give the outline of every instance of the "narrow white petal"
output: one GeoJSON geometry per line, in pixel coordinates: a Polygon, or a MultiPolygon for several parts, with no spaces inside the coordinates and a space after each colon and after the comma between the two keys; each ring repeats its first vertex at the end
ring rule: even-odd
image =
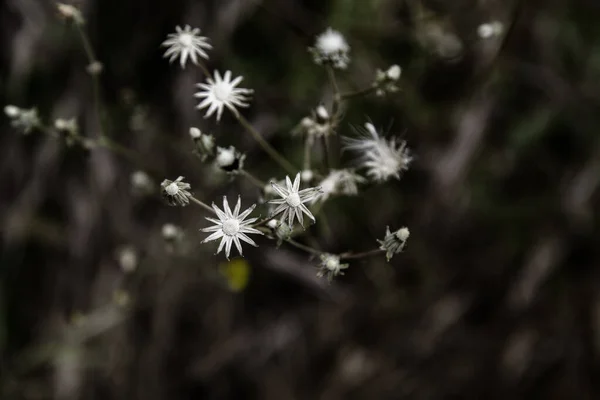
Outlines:
{"type": "Polygon", "coordinates": [[[238,218],[241,222],[242,221],[255,209],[256,205],[257,204],[253,204],[252,206],[247,209],[241,214],[240,214],[238,218]]]}
{"type": "Polygon", "coordinates": [[[218,231],[213,233],[203,240],[202,243],[206,243],[220,238],[224,236],[224,234],[222,230],[220,230],[218,231]]]}
{"type": "Polygon", "coordinates": [[[299,191],[300,183],[300,173],[297,173],[297,174],[294,180],[293,186],[293,190],[294,192],[298,192],[299,191]]]}
{"type": "Polygon", "coordinates": [[[302,227],[304,227],[303,222],[303,218],[302,211],[300,207],[296,207],[295,210],[295,212],[296,216],[302,227]]]}
{"type": "Polygon", "coordinates": [[[240,255],[243,256],[243,253],[241,245],[240,240],[238,237],[238,235],[237,235],[233,237],[234,242],[237,249],[240,255]]]}
{"type": "Polygon", "coordinates": [[[212,202],[212,207],[215,212],[220,220],[223,221],[227,220],[227,215],[222,211],[213,203],[212,202]]]}
{"type": "Polygon", "coordinates": [[[289,177],[290,176],[286,176],[285,180],[288,192],[292,193],[293,191],[294,193],[293,186],[293,185],[289,177]]]}
{"type": "Polygon", "coordinates": [[[225,246],[225,250],[226,258],[229,259],[231,248],[233,240],[233,239],[230,235],[227,239],[226,245],[225,246]]]}
{"type": "Polygon", "coordinates": [[[314,221],[316,221],[315,218],[308,208],[303,204],[300,204],[299,208],[310,218],[314,221]]]}
{"type": "Polygon", "coordinates": [[[224,235],[218,247],[216,254],[219,254],[222,250],[227,241],[229,241],[231,237],[224,235]]]}
{"type": "Polygon", "coordinates": [[[228,203],[227,197],[225,196],[223,196],[223,209],[225,212],[229,220],[233,218],[233,215],[228,203]]]}
{"type": "Polygon", "coordinates": [[[258,245],[249,237],[243,233],[239,232],[237,236],[243,241],[255,247],[258,247],[258,245]]]}
{"type": "Polygon", "coordinates": [[[238,199],[235,208],[233,212],[233,217],[239,220],[243,220],[243,218],[238,218],[240,209],[241,207],[241,196],[238,196],[238,199]]]}
{"type": "Polygon", "coordinates": [[[272,187],[281,197],[286,198],[289,194],[289,192],[275,182],[271,182],[271,185],[272,187]]]}

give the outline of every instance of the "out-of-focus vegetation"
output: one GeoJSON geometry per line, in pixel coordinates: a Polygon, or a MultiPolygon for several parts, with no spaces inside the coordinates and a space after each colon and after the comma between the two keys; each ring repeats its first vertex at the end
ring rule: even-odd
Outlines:
{"type": "MultiPolygon", "coordinates": [[[[351,101],[337,134],[348,135],[368,118],[408,141],[417,158],[401,180],[371,187],[356,198],[340,198],[324,204],[324,220],[309,229],[321,247],[331,253],[371,250],[388,226],[410,226],[411,235],[405,251],[386,263],[384,256],[358,260],[330,285],[316,277],[315,260],[285,243],[278,249],[266,239],[229,264],[208,245],[200,246],[205,213],[200,208],[170,208],[154,198],[132,195],[129,178],[136,166],[103,148],[85,152],[40,134],[20,135],[3,115],[0,121],[0,207],[2,247],[0,262],[0,398],[5,399],[375,399],[521,398],[588,399],[600,397],[597,381],[600,371],[600,94],[600,6],[595,0],[513,1],[183,0],[80,1],[93,47],[104,66],[101,78],[102,118],[111,139],[133,149],[165,179],[184,175],[198,197],[209,203],[226,194],[254,201],[260,193],[245,181],[216,178],[194,155],[187,131],[191,125],[213,133],[221,145],[235,145],[247,153],[246,167],[265,181],[282,174],[229,114],[218,125],[195,110],[194,84],[203,80],[202,70],[167,64],[159,45],[177,24],[198,26],[214,43],[209,68],[230,69],[256,92],[250,108],[242,111],[271,144],[300,166],[303,142],[290,134],[296,124],[331,93],[324,69],[313,64],[307,48],[328,25],[344,33],[352,49],[350,67],[338,77],[341,86],[351,91],[369,85],[376,71],[397,63],[402,66],[401,92],[386,98],[369,96],[351,101]],[[126,274],[118,263],[125,245],[138,250],[136,271],[126,274]],[[165,222],[183,227],[184,242],[165,243],[160,232],[165,222]],[[485,40],[477,34],[480,24],[501,21],[503,33],[485,40]]],[[[94,138],[100,131],[86,56],[75,31],[59,18],[51,1],[9,0],[0,3],[0,98],[2,105],[36,106],[45,121],[76,116],[84,134],[94,138]]]]}

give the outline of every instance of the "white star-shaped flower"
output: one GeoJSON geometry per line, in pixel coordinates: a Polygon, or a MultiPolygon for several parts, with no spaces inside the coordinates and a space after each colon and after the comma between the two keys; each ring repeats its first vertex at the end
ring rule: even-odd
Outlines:
{"type": "Polygon", "coordinates": [[[313,55],[315,63],[320,64],[330,63],[334,68],[345,69],[350,61],[348,54],[350,50],[350,47],[341,33],[330,28],[329,28],[318,36],[314,47],[309,49],[313,55]]]}
{"type": "Polygon", "coordinates": [[[212,45],[208,42],[208,38],[199,35],[201,29],[197,28],[192,29],[188,24],[182,30],[178,25],[176,28],[176,33],[168,34],[167,39],[162,44],[162,46],[168,47],[163,57],[169,57],[169,62],[172,62],[179,57],[181,67],[184,68],[189,57],[194,64],[198,65],[198,56],[208,60],[209,56],[205,51],[205,49],[209,50],[212,49],[212,45]]]}
{"type": "Polygon", "coordinates": [[[240,196],[238,196],[238,200],[233,213],[230,208],[226,197],[224,195],[223,200],[223,210],[219,209],[213,202],[212,207],[219,219],[206,217],[206,219],[216,225],[201,230],[204,232],[214,232],[201,242],[204,243],[221,238],[221,241],[218,247],[217,254],[221,252],[225,247],[226,258],[229,259],[230,252],[233,242],[241,256],[243,256],[241,244],[240,240],[258,248],[258,245],[245,233],[256,234],[264,234],[250,225],[258,219],[256,218],[244,219],[255,209],[256,203],[240,214],[241,202],[240,196]]]}
{"type": "Polygon", "coordinates": [[[366,123],[364,129],[354,129],[362,136],[359,138],[343,138],[345,144],[344,148],[362,153],[359,159],[362,168],[366,169],[366,173],[374,182],[382,182],[392,178],[400,179],[401,173],[409,168],[412,157],[405,141],[396,142],[396,138],[392,138],[388,140],[380,136],[372,123],[366,123]]]}
{"type": "Polygon", "coordinates": [[[299,172],[294,179],[293,185],[288,175],[285,177],[287,189],[272,181],[271,185],[277,194],[283,198],[280,199],[270,200],[269,203],[278,205],[272,213],[272,217],[283,212],[281,219],[282,222],[287,218],[289,227],[293,226],[295,216],[303,227],[303,213],[315,222],[315,218],[307,207],[303,203],[308,202],[312,200],[321,193],[321,187],[315,187],[299,190],[301,179],[299,172]]]}
{"type": "Polygon", "coordinates": [[[214,71],[214,78],[208,77],[205,83],[198,84],[196,85],[203,90],[194,94],[195,97],[205,99],[195,108],[200,109],[208,108],[204,118],[210,117],[216,110],[217,114],[217,121],[221,121],[220,120],[224,107],[227,107],[235,116],[238,113],[235,107],[248,107],[250,99],[249,95],[253,93],[252,89],[239,88],[235,87],[242,81],[243,77],[241,76],[231,80],[231,71],[226,71],[222,78],[218,71],[214,71]]]}

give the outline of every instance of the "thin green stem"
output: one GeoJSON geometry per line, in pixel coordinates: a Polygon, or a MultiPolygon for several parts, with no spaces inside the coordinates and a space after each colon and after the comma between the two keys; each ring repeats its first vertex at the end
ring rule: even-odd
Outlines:
{"type": "Polygon", "coordinates": [[[307,135],[304,145],[304,150],[303,169],[306,170],[310,170],[311,166],[311,149],[312,141],[307,135]]]}
{"type": "Polygon", "coordinates": [[[351,252],[340,254],[340,259],[356,259],[368,257],[374,255],[380,254],[385,251],[379,248],[367,251],[358,253],[351,253],[351,252]]]}
{"type": "Polygon", "coordinates": [[[204,64],[205,63],[200,62],[198,65],[199,67],[202,71],[205,76],[205,78],[207,78],[211,77],[211,75],[208,69],[204,64]]]}
{"type": "Polygon", "coordinates": [[[328,135],[323,135],[322,138],[324,157],[324,162],[326,171],[329,171],[333,166],[331,153],[331,149],[329,137],[328,135]]]}
{"type": "Polygon", "coordinates": [[[264,188],[267,184],[267,183],[254,176],[254,175],[249,172],[245,170],[241,170],[241,174],[245,177],[256,186],[260,189],[264,189],[264,188]]]}
{"type": "Polygon", "coordinates": [[[289,238],[284,241],[294,246],[295,247],[307,252],[311,254],[318,255],[323,254],[323,252],[313,248],[300,243],[290,238],[289,238]]]}
{"type": "Polygon", "coordinates": [[[198,205],[206,210],[210,211],[211,213],[215,214],[215,211],[209,206],[205,203],[199,200],[192,196],[191,195],[189,199],[194,203],[198,205]]]}
{"type": "Polygon", "coordinates": [[[375,90],[377,88],[374,86],[370,86],[353,92],[343,93],[340,94],[340,98],[343,100],[347,100],[353,98],[358,97],[369,94],[375,90]]]}
{"type": "MultiPolygon", "coordinates": [[[[104,137],[106,133],[104,126],[100,92],[99,71],[90,70],[89,72],[92,78],[92,87],[94,100],[94,104],[101,136],[104,137]]],[[[79,24],[75,24],[77,31],[78,32],[89,63],[90,67],[99,62],[97,59],[90,40],[82,26],[79,24]]]]}
{"type": "Polygon", "coordinates": [[[266,141],[264,139],[258,131],[240,114],[236,112],[235,116],[240,123],[251,135],[263,149],[266,152],[270,155],[270,157],[289,173],[293,175],[297,172],[297,169],[289,162],[266,141]]]}
{"type": "Polygon", "coordinates": [[[327,69],[328,77],[334,93],[334,100],[332,112],[334,116],[336,116],[340,105],[340,92],[335,75],[335,73],[332,67],[328,65],[327,69]]]}

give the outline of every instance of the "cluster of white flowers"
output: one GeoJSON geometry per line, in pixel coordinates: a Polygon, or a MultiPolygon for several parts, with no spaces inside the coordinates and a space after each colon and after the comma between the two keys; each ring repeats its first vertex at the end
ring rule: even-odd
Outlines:
{"type": "Polygon", "coordinates": [[[386,94],[391,94],[395,93],[400,90],[397,84],[401,74],[401,67],[397,65],[393,65],[384,71],[378,69],[376,72],[376,76],[373,85],[376,89],[376,95],[380,96],[384,96],[386,94]]]}
{"type": "MultiPolygon", "coordinates": [[[[192,195],[191,186],[181,175],[174,180],[164,179],[159,187],[145,171],[137,170],[130,175],[131,192],[138,196],[149,196],[159,191],[168,205],[183,207],[192,202],[217,216],[205,218],[214,225],[200,229],[210,234],[201,242],[206,243],[220,239],[216,254],[223,252],[228,260],[234,245],[239,255],[243,256],[242,242],[257,247],[257,243],[248,235],[264,235],[277,241],[277,247],[284,241],[319,257],[318,277],[326,277],[330,281],[349,267],[340,260],[359,257],[376,252],[385,252],[388,260],[404,248],[409,235],[408,229],[404,228],[392,233],[388,227],[378,249],[358,254],[346,253],[338,255],[312,248],[292,239],[295,234],[303,234],[305,216],[315,224],[323,203],[335,196],[356,196],[361,186],[369,182],[380,183],[393,178],[399,179],[413,159],[404,141],[384,138],[369,121],[363,128],[355,128],[358,137],[343,137],[344,149],[358,153],[358,163],[352,168],[340,166],[328,159],[339,143],[332,136],[336,135],[343,117],[345,101],[353,96],[372,93],[381,96],[399,91],[398,84],[402,71],[399,65],[393,65],[385,70],[377,70],[370,86],[355,93],[340,93],[334,70],[347,69],[350,62],[350,46],[342,34],[330,27],[318,36],[310,50],[316,64],[326,66],[334,93],[328,105],[320,104],[303,119],[295,131],[303,134],[305,142],[303,169],[296,168],[264,139],[240,113],[240,109],[249,107],[254,90],[240,87],[243,76],[234,77],[231,71],[209,73],[204,62],[209,60],[209,51],[213,48],[208,37],[200,35],[201,29],[177,26],[160,46],[165,48],[164,57],[171,63],[177,60],[182,69],[192,64],[201,68],[205,81],[196,84],[198,91],[192,95],[200,102],[195,106],[208,118],[214,116],[219,123],[226,108],[252,136],[268,155],[286,170],[285,178],[280,180],[283,173],[272,179],[267,184],[244,169],[246,155],[233,146],[219,146],[213,135],[204,133],[198,127],[191,127],[188,132],[193,144],[193,153],[203,162],[211,161],[215,171],[227,173],[231,178],[242,177],[247,178],[262,190],[264,198],[261,202],[269,209],[268,218],[253,217],[254,204],[242,212],[240,195],[233,210],[224,195],[222,210],[213,203],[210,207],[192,195]],[[315,139],[322,139],[321,150],[314,153],[324,156],[324,169],[311,163],[312,148],[321,142],[315,139]],[[330,149],[330,139],[335,143],[334,150],[330,149]]],[[[57,119],[51,127],[43,125],[35,108],[23,109],[9,104],[4,110],[12,125],[26,133],[38,129],[55,137],[64,136],[67,143],[90,143],[89,148],[103,146],[110,149],[108,139],[103,136],[98,140],[80,136],[76,119],[57,119]]],[[[161,235],[169,251],[183,249],[188,242],[181,227],[169,223],[162,226],[161,235]]],[[[131,246],[123,246],[115,255],[124,273],[133,273],[139,265],[139,252],[131,246]]],[[[58,3],[57,8],[60,15],[80,26],[84,24],[83,16],[76,7],[58,3]]],[[[92,59],[87,71],[96,78],[102,70],[102,63],[92,59]]],[[[480,36],[490,36],[489,28],[481,28],[480,36]]],[[[494,32],[501,30],[498,26],[493,26],[494,32]]]]}
{"type": "Polygon", "coordinates": [[[22,130],[26,134],[30,133],[31,131],[40,126],[40,121],[37,110],[36,108],[26,109],[22,109],[16,106],[12,105],[7,105],[4,109],[5,114],[11,121],[11,125],[16,128],[22,130]]]}
{"type": "MultiPolygon", "coordinates": [[[[359,185],[367,183],[367,179],[350,168],[330,169],[323,175],[316,173],[310,168],[309,149],[317,143],[316,139],[335,134],[341,117],[339,103],[333,105],[333,113],[323,105],[319,105],[294,129],[293,133],[302,133],[308,146],[305,150],[305,170],[296,173],[293,183],[288,174],[283,181],[271,180],[266,186],[251,175],[253,182],[261,187],[265,202],[270,208],[269,219],[256,223],[257,218],[247,218],[255,208],[255,204],[240,214],[241,201],[239,197],[233,212],[224,196],[222,210],[213,204],[212,208],[219,219],[206,218],[215,225],[201,230],[212,233],[202,243],[221,239],[217,253],[225,249],[225,256],[229,259],[232,243],[242,256],[242,242],[258,246],[247,234],[270,234],[278,240],[278,246],[285,240],[291,240],[296,220],[304,229],[304,216],[316,223],[316,218],[308,205],[327,201],[330,197],[338,195],[352,196],[359,194],[359,185]],[[318,186],[301,188],[302,181],[308,182],[318,178],[318,186]],[[256,229],[264,224],[267,230],[256,229]]],[[[372,182],[379,183],[394,178],[399,179],[403,171],[407,170],[412,158],[404,141],[383,138],[369,121],[363,128],[355,129],[359,135],[353,138],[343,137],[344,148],[359,153],[358,166],[372,182]]],[[[212,76],[207,76],[205,83],[196,84],[200,90],[193,96],[202,99],[196,108],[205,111],[205,118],[215,115],[219,122],[226,107],[239,120],[239,108],[247,108],[254,90],[238,87],[243,77],[233,78],[231,70],[222,74],[215,70],[212,76]]],[[[194,144],[194,152],[203,161],[213,157],[215,167],[232,174],[236,174],[243,170],[245,155],[232,146],[224,147],[217,146],[213,136],[204,134],[198,128],[192,127],[189,132],[194,144]]],[[[170,35],[163,45],[169,47],[165,55],[172,61],[179,57],[182,68],[190,58],[193,64],[201,64],[200,58],[209,59],[208,54],[204,50],[212,49],[206,37],[199,36],[200,30],[186,26],[183,30],[177,26],[177,33],[170,35]]],[[[348,68],[350,47],[341,33],[329,28],[317,37],[314,46],[309,49],[313,56],[315,63],[337,69],[348,68]]],[[[377,70],[370,90],[379,96],[397,92],[401,69],[399,65],[392,65],[386,70],[377,70]]],[[[163,195],[171,205],[186,205],[189,201],[189,185],[185,184],[180,176],[175,182],[165,180],[162,185],[163,195]]],[[[326,253],[320,253],[319,276],[326,276],[329,280],[338,275],[349,265],[340,263],[342,256],[326,253]]],[[[403,247],[408,235],[390,234],[389,229],[381,243],[381,251],[386,251],[389,258],[403,247]]],[[[341,97],[338,92],[334,101],[339,102],[341,97]]]]}

